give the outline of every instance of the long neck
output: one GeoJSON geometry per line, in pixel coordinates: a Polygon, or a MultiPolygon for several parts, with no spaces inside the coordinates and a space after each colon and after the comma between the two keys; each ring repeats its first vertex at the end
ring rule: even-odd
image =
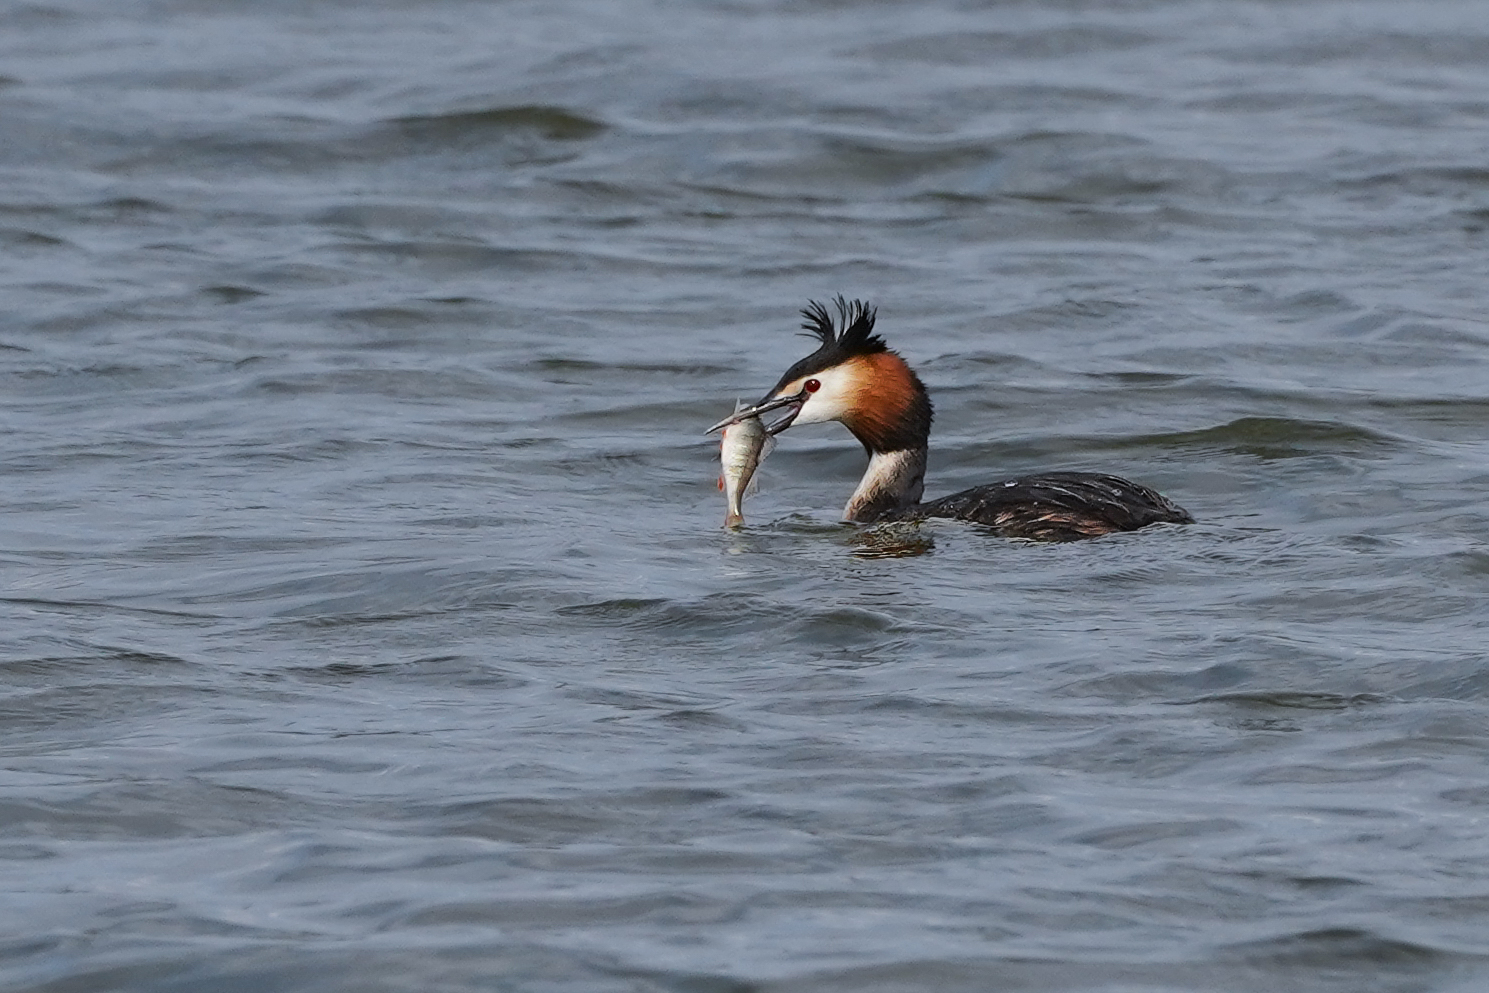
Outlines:
{"type": "Polygon", "coordinates": [[[926,446],[886,452],[872,452],[869,464],[856,490],[844,509],[843,518],[847,521],[869,523],[893,516],[918,504],[923,493],[923,484],[927,455],[926,446]]]}
{"type": "Polygon", "coordinates": [[[861,388],[854,408],[842,421],[870,453],[869,466],[844,511],[844,520],[867,523],[891,517],[920,503],[933,410],[926,387],[897,353],[883,351],[866,360],[872,371],[861,388]]]}
{"type": "Polygon", "coordinates": [[[856,366],[858,380],[851,407],[839,418],[863,445],[870,457],[869,466],[844,511],[844,520],[867,523],[891,517],[918,504],[922,496],[929,435],[933,419],[933,407],[922,381],[897,353],[886,351],[863,357],[856,366]]]}

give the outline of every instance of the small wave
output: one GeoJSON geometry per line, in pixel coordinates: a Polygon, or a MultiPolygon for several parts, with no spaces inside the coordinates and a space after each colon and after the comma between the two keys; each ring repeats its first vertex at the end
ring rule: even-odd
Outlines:
{"type": "Polygon", "coordinates": [[[1212,694],[1181,701],[1174,701],[1173,705],[1223,704],[1249,708],[1274,708],[1316,710],[1344,710],[1387,703],[1391,699],[1378,694],[1368,693],[1344,694],[1325,692],[1289,691],[1250,691],[1212,694]]]}
{"type": "Polygon", "coordinates": [[[990,31],[957,32],[930,34],[871,45],[857,50],[854,54],[869,59],[954,65],[983,66],[995,61],[1053,59],[1137,48],[1154,43],[1158,38],[1153,34],[1107,27],[1072,26],[1025,32],[990,31]]]}
{"type": "Polygon", "coordinates": [[[233,304],[245,302],[265,295],[265,293],[245,286],[221,284],[202,288],[199,292],[208,299],[218,304],[233,304]]]}
{"type": "Polygon", "coordinates": [[[474,139],[500,139],[516,134],[534,134],[554,141],[574,141],[594,137],[607,129],[607,125],[597,119],[555,106],[529,105],[432,114],[410,115],[393,118],[388,123],[404,136],[422,142],[468,142],[474,139]]]}
{"type": "Polygon", "coordinates": [[[1144,443],[1160,443],[1166,446],[1218,449],[1251,455],[1264,460],[1282,459],[1321,454],[1343,454],[1360,455],[1396,448],[1399,442],[1387,435],[1357,426],[1334,422],[1268,417],[1244,417],[1213,428],[1149,437],[1144,443]]]}
{"type": "Polygon", "coordinates": [[[10,251],[24,251],[30,249],[71,248],[76,247],[73,243],[64,239],[33,230],[14,228],[0,228],[0,242],[10,251]]]}
{"type": "Polygon", "coordinates": [[[1256,964],[1326,966],[1340,967],[1350,963],[1368,963],[1376,967],[1413,965],[1458,958],[1452,953],[1420,943],[1386,937],[1366,929],[1339,927],[1301,931],[1262,940],[1231,945],[1227,951],[1227,957],[1237,957],[1256,964]]]}
{"type": "Polygon", "coordinates": [[[1214,51],[1211,56],[1233,63],[1254,63],[1309,67],[1348,63],[1371,67],[1387,64],[1430,66],[1435,69],[1456,65],[1477,69],[1489,61],[1489,40],[1477,33],[1453,34],[1435,32],[1357,31],[1329,31],[1325,37],[1301,41],[1291,40],[1276,44],[1230,46],[1214,51]]]}

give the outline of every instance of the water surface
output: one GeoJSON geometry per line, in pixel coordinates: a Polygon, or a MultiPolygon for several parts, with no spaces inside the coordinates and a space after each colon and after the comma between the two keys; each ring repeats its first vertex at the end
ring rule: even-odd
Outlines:
{"type": "Polygon", "coordinates": [[[0,989],[7,991],[965,991],[1469,993],[1489,983],[1489,673],[1483,605],[1489,586],[1489,165],[1489,25],[1478,2],[788,2],[266,3],[0,2],[0,618],[0,989]],[[954,522],[861,531],[836,522],[865,460],[839,426],[802,426],[781,439],[742,534],[725,533],[709,425],[811,347],[794,335],[797,308],[840,292],[877,303],[882,333],[920,370],[938,405],[928,496],[1041,468],[1117,472],[1162,489],[1201,521],[1069,546],[1007,542],[954,522]]]}

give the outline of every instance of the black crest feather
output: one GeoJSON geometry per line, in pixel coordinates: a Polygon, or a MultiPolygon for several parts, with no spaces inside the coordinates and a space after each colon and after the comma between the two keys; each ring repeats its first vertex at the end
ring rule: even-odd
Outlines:
{"type": "Polygon", "coordinates": [[[847,301],[841,294],[833,300],[838,318],[836,325],[825,304],[812,300],[802,311],[804,336],[818,338],[823,350],[832,350],[841,358],[857,354],[867,354],[884,351],[887,347],[881,338],[873,334],[877,310],[864,300],[847,301]]]}
{"type": "Polygon", "coordinates": [[[811,354],[792,365],[766,397],[768,399],[785,386],[800,378],[834,366],[854,356],[884,352],[889,349],[883,339],[873,333],[877,311],[868,302],[859,300],[850,301],[839,295],[831,301],[838,315],[836,321],[826,305],[813,300],[801,311],[803,318],[803,335],[817,340],[820,346],[811,354]]]}
{"type": "MultiPolygon", "coordinates": [[[[847,299],[840,294],[831,301],[837,313],[836,321],[826,305],[812,300],[802,311],[804,336],[816,339],[820,344],[813,353],[794,363],[762,399],[762,403],[777,397],[788,387],[802,388],[802,379],[835,367],[856,357],[891,352],[882,338],[874,334],[876,311],[867,301],[847,299]]],[[[933,418],[933,408],[923,385],[913,371],[901,361],[903,373],[908,379],[908,404],[888,423],[870,418],[856,418],[843,421],[870,452],[891,452],[925,447],[933,418]]]]}

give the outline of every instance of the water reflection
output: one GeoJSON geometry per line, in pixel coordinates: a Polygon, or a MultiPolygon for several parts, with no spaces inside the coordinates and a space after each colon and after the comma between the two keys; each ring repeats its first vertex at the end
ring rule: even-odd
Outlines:
{"type": "Polygon", "coordinates": [[[903,558],[925,555],[935,549],[934,537],[918,522],[892,522],[858,529],[851,538],[852,554],[858,558],[877,559],[903,558]]]}

